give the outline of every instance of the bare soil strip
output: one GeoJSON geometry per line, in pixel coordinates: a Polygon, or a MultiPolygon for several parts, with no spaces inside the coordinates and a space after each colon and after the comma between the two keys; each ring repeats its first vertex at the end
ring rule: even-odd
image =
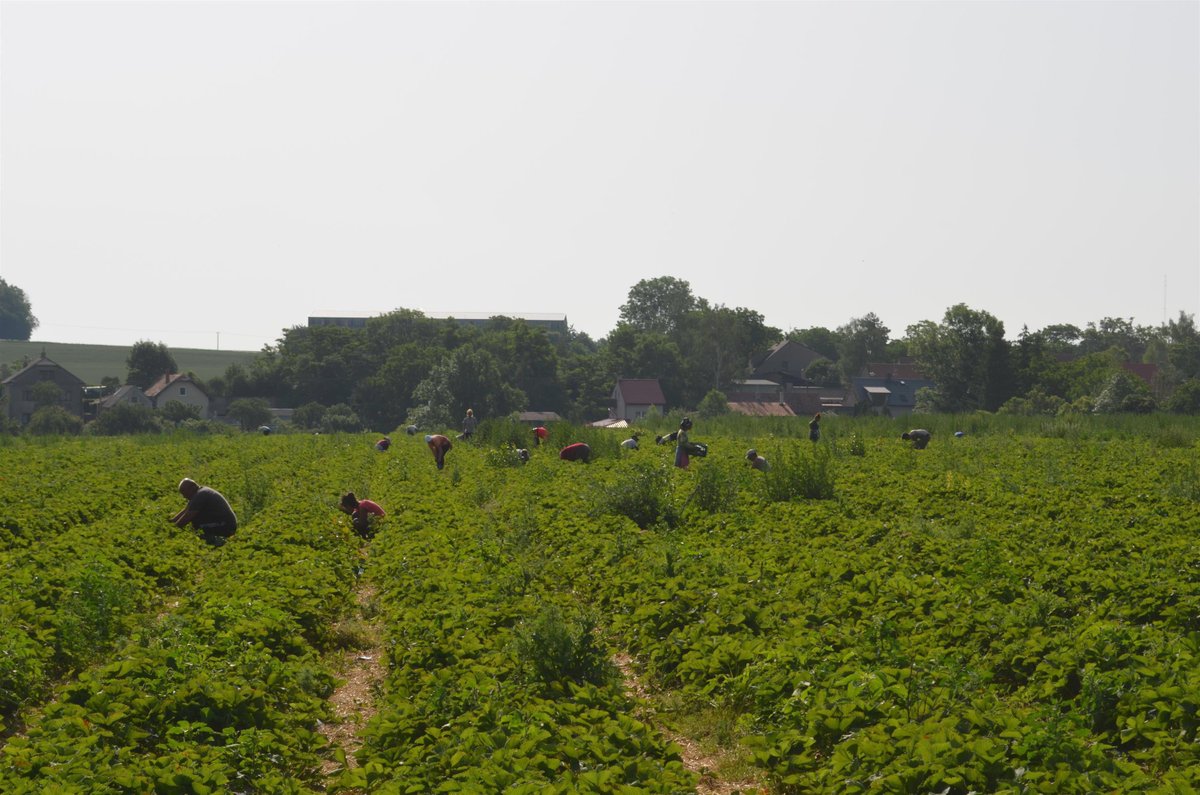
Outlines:
{"type": "Polygon", "coordinates": [[[729,795],[757,793],[766,793],[767,789],[759,781],[752,779],[736,781],[723,780],[719,773],[729,755],[719,749],[715,751],[707,750],[695,739],[676,732],[656,718],[653,707],[653,699],[649,691],[633,670],[633,659],[627,654],[614,654],[613,661],[619,670],[626,688],[643,706],[637,718],[657,727],[666,738],[680,747],[682,762],[687,769],[698,775],[697,795],[729,795]]]}
{"type": "MultiPolygon", "coordinates": [[[[385,675],[383,660],[384,653],[377,620],[359,620],[354,636],[358,641],[342,653],[338,674],[343,681],[328,699],[335,717],[332,722],[319,724],[319,732],[327,738],[331,745],[344,751],[348,768],[357,767],[355,753],[361,745],[360,732],[376,712],[375,697],[385,675]]],[[[376,591],[370,586],[361,582],[355,596],[360,615],[367,613],[363,608],[374,600],[376,591]]],[[[342,769],[338,760],[330,758],[323,762],[322,773],[327,778],[342,769]]]]}

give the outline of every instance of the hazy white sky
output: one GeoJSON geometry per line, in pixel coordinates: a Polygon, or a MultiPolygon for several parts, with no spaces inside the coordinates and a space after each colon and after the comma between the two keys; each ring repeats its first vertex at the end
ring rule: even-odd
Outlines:
{"type": "Polygon", "coordinates": [[[630,286],[644,278],[672,274],[714,303],[753,308],[779,328],[839,325],[873,310],[895,335],[961,301],[998,316],[1012,339],[1022,328],[1126,316],[1144,325],[1200,309],[1200,2],[31,2],[0,1],[0,276],[25,290],[41,323],[34,339],[120,344],[146,339],[187,346],[257,349],[317,311],[416,308],[430,312],[564,312],[576,329],[598,337],[612,329],[630,286]]]}

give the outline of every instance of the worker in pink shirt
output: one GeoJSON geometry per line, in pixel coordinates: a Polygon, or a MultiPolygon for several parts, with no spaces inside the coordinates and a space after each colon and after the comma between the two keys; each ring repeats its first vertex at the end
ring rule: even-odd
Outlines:
{"type": "Polygon", "coordinates": [[[371,538],[374,534],[371,524],[371,516],[377,516],[381,518],[386,515],[383,509],[376,503],[367,499],[358,500],[352,491],[341,496],[340,509],[351,516],[353,526],[358,535],[364,538],[371,538]]]}

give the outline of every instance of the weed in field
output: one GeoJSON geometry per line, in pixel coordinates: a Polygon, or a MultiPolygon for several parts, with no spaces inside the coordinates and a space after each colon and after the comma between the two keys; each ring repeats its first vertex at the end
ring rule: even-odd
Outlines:
{"type": "Polygon", "coordinates": [[[111,564],[95,561],[80,572],[76,579],[69,583],[59,611],[61,619],[58,629],[58,655],[65,665],[70,666],[86,664],[114,643],[125,630],[124,619],[134,608],[135,589],[124,573],[111,564]]]}
{"type": "Polygon", "coordinates": [[[743,479],[738,476],[745,470],[730,470],[715,461],[702,467],[698,467],[697,482],[695,489],[689,500],[689,505],[708,513],[730,512],[736,509],[743,479]]]}
{"type": "Polygon", "coordinates": [[[674,526],[678,521],[678,512],[672,501],[673,489],[669,469],[646,462],[631,466],[622,480],[598,485],[593,496],[593,503],[597,512],[627,517],[643,529],[659,524],[674,526]]]}
{"type": "Polygon", "coordinates": [[[591,617],[566,618],[556,605],[544,605],[535,617],[520,624],[515,630],[514,651],[523,671],[529,680],[546,684],[553,684],[568,680],[580,683],[603,684],[611,679],[614,672],[605,652],[596,642],[595,631],[596,621],[591,617]]]}
{"type": "Polygon", "coordinates": [[[764,495],[769,501],[784,502],[799,499],[833,499],[835,492],[835,477],[833,457],[826,447],[807,445],[814,448],[810,451],[804,450],[804,446],[791,445],[778,450],[771,459],[771,469],[764,473],[760,481],[764,495]]]}

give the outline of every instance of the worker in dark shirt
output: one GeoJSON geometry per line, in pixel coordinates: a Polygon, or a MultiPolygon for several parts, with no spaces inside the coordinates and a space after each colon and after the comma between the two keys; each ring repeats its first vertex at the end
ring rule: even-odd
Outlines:
{"type": "Polygon", "coordinates": [[[177,527],[186,527],[189,523],[202,534],[204,541],[213,546],[222,546],[237,530],[237,518],[226,498],[220,492],[208,487],[201,487],[189,477],[180,482],[178,489],[180,493],[188,502],[184,509],[177,513],[171,520],[177,527]]]}

